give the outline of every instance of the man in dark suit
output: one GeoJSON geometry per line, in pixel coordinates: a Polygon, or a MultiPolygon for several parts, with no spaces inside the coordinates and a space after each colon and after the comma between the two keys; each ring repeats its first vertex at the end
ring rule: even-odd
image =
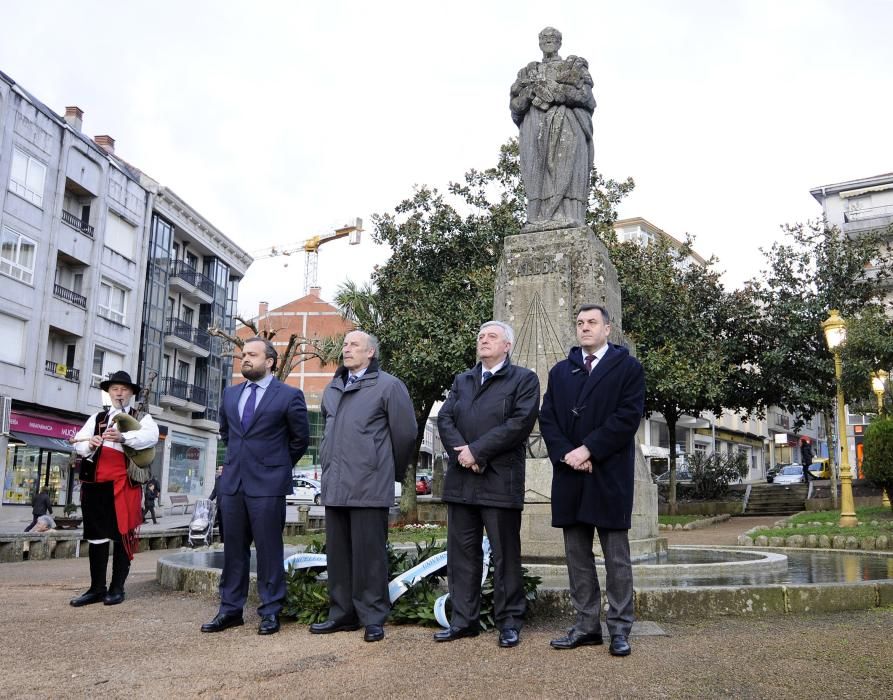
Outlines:
{"type": "Polygon", "coordinates": [[[37,524],[39,517],[48,513],[52,514],[52,507],[47,487],[42,487],[37,495],[32,499],[32,509],[33,519],[31,523],[25,528],[24,532],[28,532],[37,524]]]}
{"type": "Polygon", "coordinates": [[[518,644],[526,608],[521,562],[520,532],[525,480],[525,444],[537,418],[540,387],[537,375],[530,370],[511,363],[509,354],[514,338],[511,326],[492,320],[481,327],[477,339],[478,365],[456,376],[449,395],[438,416],[438,428],[445,448],[451,454],[441,499],[448,504],[448,577],[452,614],[449,628],[434,634],[435,641],[444,642],[478,635],[482,573],[482,536],[485,528],[491,544],[494,563],[494,611],[500,647],[513,647],[518,644]]]}
{"type": "Polygon", "coordinates": [[[633,506],[635,435],[644,411],[645,385],[642,365],[623,348],[609,343],[610,318],[603,306],[583,305],[576,318],[576,332],[580,347],[571,348],[568,358],[552,367],[540,414],[540,428],[554,468],[552,484],[552,525],[563,529],[572,600],[576,613],[575,625],[564,636],[550,642],[554,649],[603,644],[600,619],[601,595],[592,548],[594,533],[597,529],[607,572],[606,591],[609,608],[605,619],[611,637],[610,654],[623,657],[630,653],[629,635],[634,619],[633,585],[628,536],[633,506]]]}
{"type": "Polygon", "coordinates": [[[219,414],[221,440],[227,445],[227,453],[217,490],[226,532],[223,569],[219,588],[221,601],[218,613],[212,621],[202,626],[202,632],[217,632],[243,623],[243,608],[247,599],[249,580],[250,546],[253,540],[256,547],[258,593],[261,603],[257,610],[261,618],[258,633],[264,635],[279,632],[279,616],[286,594],[282,533],[285,521],[285,495],[292,493],[292,468],[308,448],[309,428],[303,392],[281,382],[271,375],[276,366],[277,353],[270,341],[259,337],[246,340],[242,349],[241,370],[247,382],[227,388],[224,392],[219,414]]]}

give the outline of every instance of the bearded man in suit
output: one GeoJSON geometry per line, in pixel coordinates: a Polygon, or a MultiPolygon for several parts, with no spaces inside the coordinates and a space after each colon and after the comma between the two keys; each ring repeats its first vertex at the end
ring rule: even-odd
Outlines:
{"type": "Polygon", "coordinates": [[[300,390],[287,385],[273,377],[278,354],[268,339],[254,337],[244,342],[240,370],[247,381],[224,391],[219,413],[221,440],[228,446],[222,472],[216,487],[218,500],[226,533],[223,569],[219,588],[221,601],[218,614],[201,628],[202,632],[212,633],[243,624],[243,608],[247,599],[249,583],[250,545],[254,542],[256,550],[260,624],[257,634],[268,635],[279,631],[279,617],[286,594],[282,532],[285,524],[286,496],[292,492],[292,468],[308,448],[309,427],[304,396],[300,390]]]}

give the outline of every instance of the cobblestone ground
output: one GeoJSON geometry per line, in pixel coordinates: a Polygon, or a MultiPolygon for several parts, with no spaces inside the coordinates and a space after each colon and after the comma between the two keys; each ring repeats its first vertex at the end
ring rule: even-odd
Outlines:
{"type": "Polygon", "coordinates": [[[433,644],[429,628],[388,626],[384,642],[364,644],[360,632],[312,637],[304,626],[286,622],[279,634],[263,638],[256,634],[257,615],[248,612],[245,626],[214,635],[201,634],[198,627],[213,616],[217,605],[212,599],[162,590],[155,581],[155,567],[160,551],[138,554],[127,587],[127,600],[120,606],[71,608],[67,600],[85,589],[88,577],[86,559],[0,564],[0,698],[198,697],[202,698],[281,697],[414,697],[677,698],[888,698],[893,684],[893,648],[890,644],[893,608],[830,615],[771,618],[733,618],[660,625],[668,635],[632,638],[633,654],[624,660],[610,657],[605,646],[560,652],[549,649],[548,642],[567,620],[534,620],[523,632],[520,647],[500,650],[492,633],[447,644],[433,644]]]}

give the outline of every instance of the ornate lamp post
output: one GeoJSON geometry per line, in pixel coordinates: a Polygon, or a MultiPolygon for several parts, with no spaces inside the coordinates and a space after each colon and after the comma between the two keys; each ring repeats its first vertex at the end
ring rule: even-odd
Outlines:
{"type": "Polygon", "coordinates": [[[837,386],[836,396],[837,400],[838,422],[838,431],[841,450],[840,467],[841,497],[841,513],[839,523],[839,527],[856,527],[857,519],[855,514],[852,487],[852,476],[849,461],[849,453],[846,429],[846,413],[844,396],[841,383],[842,371],[842,363],[840,354],[841,346],[846,341],[846,327],[844,319],[840,316],[838,310],[834,309],[830,311],[829,318],[822,323],[823,329],[828,347],[834,355],[837,386]]]}
{"type": "Polygon", "coordinates": [[[872,388],[877,398],[878,408],[878,414],[881,415],[884,409],[883,399],[885,391],[885,385],[889,376],[888,372],[882,370],[878,370],[872,374],[872,388]]]}
{"type": "MultiPolygon", "coordinates": [[[[884,412],[884,406],[883,399],[885,391],[885,386],[886,382],[889,377],[889,373],[883,370],[878,370],[872,374],[872,388],[877,398],[878,408],[878,417],[882,416],[884,412]]],[[[890,501],[885,489],[883,490],[882,505],[886,507],[890,507],[890,501]]]]}

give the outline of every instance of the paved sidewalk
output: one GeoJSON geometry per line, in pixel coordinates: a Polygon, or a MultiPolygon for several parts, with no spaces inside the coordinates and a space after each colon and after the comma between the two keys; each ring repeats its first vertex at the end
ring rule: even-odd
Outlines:
{"type": "Polygon", "coordinates": [[[659,536],[667,538],[669,545],[737,545],[737,537],[754,527],[773,525],[785,516],[773,515],[771,516],[742,516],[732,517],[725,521],[703,528],[688,530],[663,530],[659,532],[659,536]]]}
{"type": "Polygon", "coordinates": [[[256,635],[257,615],[248,610],[245,626],[214,635],[201,634],[198,627],[215,614],[216,602],[198,596],[162,590],[154,580],[156,561],[165,552],[153,551],[137,554],[128,583],[126,601],[118,606],[69,607],[68,600],[84,590],[88,582],[87,560],[51,560],[0,565],[0,636],[3,652],[0,667],[0,698],[74,697],[325,698],[356,697],[440,698],[545,697],[553,698],[650,697],[673,698],[886,698],[893,683],[893,648],[889,643],[893,609],[882,609],[821,616],[788,616],[781,618],[733,618],[661,625],[670,636],[633,637],[633,655],[624,659],[612,658],[604,646],[558,652],[547,645],[568,620],[535,619],[524,630],[520,647],[500,650],[492,633],[447,644],[433,643],[430,628],[388,625],[386,640],[373,644],[363,643],[361,632],[314,636],[302,625],[286,622],[278,635],[263,637],[256,635]]]}

